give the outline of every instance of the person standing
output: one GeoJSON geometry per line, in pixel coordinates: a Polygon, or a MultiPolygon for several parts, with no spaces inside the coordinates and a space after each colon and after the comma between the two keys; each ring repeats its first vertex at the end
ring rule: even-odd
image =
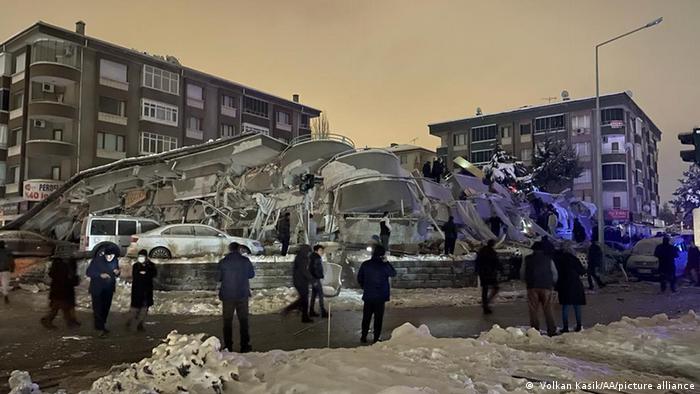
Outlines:
{"type": "Polygon", "coordinates": [[[9,294],[10,288],[11,274],[15,269],[15,265],[14,258],[10,250],[6,248],[5,242],[0,240],[0,290],[4,298],[5,304],[9,304],[9,294]]]}
{"type": "Polygon", "coordinates": [[[94,318],[94,328],[100,332],[100,336],[105,337],[109,332],[106,327],[106,323],[111,306],[112,300],[116,287],[116,279],[120,274],[118,262],[118,257],[120,253],[119,247],[115,245],[109,245],[104,249],[104,253],[98,253],[91,261],[87,269],[86,273],[90,280],[89,291],[91,295],[91,300],[94,318]]]}
{"type": "Polygon", "coordinates": [[[357,276],[357,280],[360,286],[363,290],[363,316],[361,326],[361,343],[367,343],[367,338],[370,322],[374,316],[374,326],[373,331],[375,344],[380,340],[385,307],[385,303],[390,300],[390,290],[389,277],[396,277],[396,272],[393,266],[388,262],[384,260],[385,249],[380,245],[374,247],[371,259],[362,263],[357,276]]]}
{"type": "Polygon", "coordinates": [[[309,316],[309,287],[313,280],[313,278],[309,270],[311,249],[309,245],[303,245],[300,246],[293,263],[293,284],[298,294],[299,298],[283,309],[282,314],[286,315],[295,310],[300,310],[302,315],[302,323],[312,323],[313,321],[309,316]]]}
{"type": "Polygon", "coordinates": [[[229,245],[229,253],[218,263],[217,272],[217,279],[221,284],[219,290],[219,298],[222,303],[223,328],[224,346],[228,351],[233,351],[233,318],[235,313],[239,322],[240,338],[240,353],[251,352],[249,328],[249,299],[251,295],[249,282],[255,275],[255,270],[250,260],[240,253],[240,245],[234,242],[229,245]]]}
{"type": "Polygon", "coordinates": [[[689,275],[695,286],[700,286],[700,251],[696,245],[691,244],[688,249],[688,255],[686,269],[687,274],[689,275]]]}
{"type": "Polygon", "coordinates": [[[62,311],[64,320],[69,328],[81,326],[77,320],[75,311],[76,301],[75,287],[79,284],[80,278],[77,274],[77,263],[75,258],[68,253],[58,252],[52,259],[48,275],[51,279],[49,295],[49,310],[47,314],[41,318],[41,324],[48,329],[54,329],[57,327],[52,323],[59,311],[62,311]]]}
{"type": "Polygon", "coordinates": [[[658,270],[661,277],[660,280],[660,287],[661,293],[664,293],[668,282],[673,293],[677,292],[676,285],[676,271],[675,260],[678,256],[678,251],[675,246],[670,244],[670,239],[668,236],[664,236],[661,244],[656,247],[654,255],[659,261],[658,270]]]}
{"type": "Polygon", "coordinates": [[[569,243],[567,243],[563,248],[555,253],[555,263],[558,274],[558,280],[556,283],[556,289],[558,293],[558,297],[562,310],[562,332],[569,332],[569,311],[570,307],[574,310],[576,325],[575,331],[579,332],[582,328],[581,306],[586,304],[586,299],[583,285],[580,278],[586,271],[569,243]]]}
{"type": "Polygon", "coordinates": [[[435,182],[440,183],[440,181],[442,173],[442,164],[439,159],[435,158],[433,162],[431,174],[432,178],[435,182]]]}
{"type": "Polygon", "coordinates": [[[136,327],[138,331],[144,331],[144,324],[149,308],[154,304],[153,295],[153,280],[157,275],[157,270],[154,263],[148,259],[146,250],[140,250],[137,256],[137,260],[132,266],[131,312],[131,314],[126,324],[128,330],[131,326],[132,322],[136,322],[136,327]]]}
{"type": "Polygon", "coordinates": [[[578,218],[574,218],[573,229],[573,236],[574,240],[578,243],[584,242],[587,238],[586,231],[585,229],[578,218]]]}
{"type": "Polygon", "coordinates": [[[382,245],[385,251],[389,251],[389,243],[392,229],[389,217],[389,212],[385,211],[380,221],[380,237],[382,245]]]}
{"type": "Polygon", "coordinates": [[[291,236],[291,232],[290,213],[286,212],[280,220],[277,227],[278,239],[282,245],[281,252],[281,256],[286,256],[288,251],[291,236]]]}
{"type": "Polygon", "coordinates": [[[498,238],[499,238],[501,234],[501,230],[503,225],[503,221],[501,219],[494,210],[493,211],[492,209],[491,216],[487,221],[488,224],[491,231],[497,239],[498,238]]]}
{"type": "Polygon", "coordinates": [[[475,265],[475,270],[479,277],[481,283],[482,297],[481,295],[483,312],[485,314],[492,314],[490,304],[498,293],[499,289],[497,276],[500,268],[500,262],[497,254],[494,248],[495,240],[490,239],[485,246],[481,248],[477,254],[475,265]],[[489,289],[491,290],[489,295],[489,289]]]}
{"type": "Polygon", "coordinates": [[[602,266],[603,258],[603,252],[596,239],[593,239],[589,248],[587,256],[588,260],[587,273],[587,277],[589,286],[589,290],[594,290],[594,280],[600,289],[601,288],[605,287],[605,283],[601,280],[597,273],[597,269],[602,266]]]}
{"type": "Polygon", "coordinates": [[[309,311],[309,317],[318,317],[319,315],[315,311],[315,302],[318,297],[320,312],[320,317],[327,318],[328,314],[325,308],[322,281],[324,277],[323,262],[324,249],[322,245],[315,245],[313,248],[313,252],[310,256],[310,264],[309,269],[310,273],[313,278],[311,284],[312,291],[311,292],[311,299],[309,311]]]}
{"type": "Polygon", "coordinates": [[[539,309],[543,310],[547,326],[547,331],[548,335],[552,336],[556,335],[557,328],[553,315],[551,307],[552,291],[554,285],[557,281],[557,271],[555,266],[549,255],[543,250],[541,242],[536,242],[533,246],[533,253],[525,258],[525,263],[522,268],[522,275],[525,279],[527,289],[528,309],[531,327],[539,331],[540,330],[539,319],[539,309]]]}
{"type": "Polygon", "coordinates": [[[454,253],[456,242],[458,237],[456,224],[454,222],[454,217],[450,216],[447,222],[444,224],[442,229],[444,233],[445,239],[445,255],[453,255],[454,253]]]}
{"type": "Polygon", "coordinates": [[[426,161],[423,166],[422,169],[422,173],[423,177],[427,179],[431,178],[432,173],[431,170],[431,166],[430,161],[426,161]]]}
{"type": "Polygon", "coordinates": [[[548,216],[547,223],[549,231],[552,236],[556,238],[557,234],[558,220],[557,214],[555,213],[554,208],[552,208],[548,216]]]}

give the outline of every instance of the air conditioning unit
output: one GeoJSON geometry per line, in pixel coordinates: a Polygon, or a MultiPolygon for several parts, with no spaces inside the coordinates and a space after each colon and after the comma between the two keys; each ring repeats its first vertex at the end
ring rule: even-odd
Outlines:
{"type": "Polygon", "coordinates": [[[44,83],[42,85],[42,92],[50,93],[54,93],[55,89],[54,84],[44,83]]]}
{"type": "Polygon", "coordinates": [[[46,126],[46,122],[45,120],[35,119],[33,122],[34,127],[39,128],[45,128],[46,126]]]}

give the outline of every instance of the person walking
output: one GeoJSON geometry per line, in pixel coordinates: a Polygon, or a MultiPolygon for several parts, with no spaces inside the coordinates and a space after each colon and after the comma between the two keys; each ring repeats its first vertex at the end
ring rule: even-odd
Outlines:
{"type": "Polygon", "coordinates": [[[389,217],[389,212],[385,211],[380,221],[380,237],[382,245],[385,251],[389,251],[389,243],[392,229],[389,217]]]}
{"type": "Polygon", "coordinates": [[[281,256],[286,256],[288,251],[291,236],[291,232],[290,213],[286,212],[280,220],[277,227],[278,239],[282,245],[281,252],[281,256]]]}
{"type": "Polygon", "coordinates": [[[14,258],[10,250],[7,249],[4,241],[0,241],[0,290],[3,296],[5,304],[9,304],[9,294],[10,288],[11,274],[15,269],[15,263],[14,258]]]}
{"type": "Polygon", "coordinates": [[[282,314],[286,315],[295,310],[300,310],[302,315],[302,323],[312,323],[313,321],[309,316],[309,287],[313,280],[313,278],[309,270],[311,249],[309,245],[303,245],[300,246],[293,263],[293,284],[298,294],[299,298],[283,309],[282,314]]]}
{"type": "Polygon", "coordinates": [[[553,208],[552,208],[548,216],[547,221],[549,232],[552,236],[552,237],[556,238],[557,234],[558,221],[558,217],[553,208]]]}
{"type": "Polygon", "coordinates": [[[659,260],[658,270],[661,277],[660,280],[660,289],[662,294],[666,291],[667,283],[668,282],[673,293],[677,292],[676,285],[676,271],[675,260],[678,256],[678,251],[675,246],[670,244],[670,239],[668,236],[664,236],[660,245],[655,248],[654,256],[659,260]]]}
{"type": "Polygon", "coordinates": [[[64,320],[69,328],[80,326],[75,314],[76,298],[75,287],[79,284],[80,278],[77,274],[77,261],[73,255],[63,250],[59,250],[52,259],[50,268],[48,274],[51,280],[49,295],[49,310],[47,314],[41,318],[41,324],[48,329],[54,329],[57,327],[52,323],[59,311],[62,311],[64,320]]]}
{"type": "Polygon", "coordinates": [[[240,353],[250,352],[252,348],[250,343],[249,324],[249,299],[251,295],[249,280],[255,277],[255,270],[250,260],[240,253],[240,245],[234,241],[228,246],[229,252],[217,265],[217,279],[221,284],[219,290],[219,298],[222,303],[223,331],[224,347],[229,351],[233,351],[233,318],[235,313],[239,322],[240,338],[240,353]]]}
{"type": "Polygon", "coordinates": [[[688,249],[688,253],[686,269],[686,273],[693,282],[694,286],[700,286],[700,251],[696,245],[691,244],[688,249]]]}
{"type": "Polygon", "coordinates": [[[426,161],[423,166],[422,169],[422,173],[423,177],[427,179],[431,178],[432,174],[430,161],[426,161]]]}
{"type": "Polygon", "coordinates": [[[106,327],[106,322],[110,311],[113,295],[116,289],[116,279],[120,274],[118,260],[120,253],[119,247],[115,245],[110,245],[105,248],[103,253],[96,254],[91,261],[87,269],[86,274],[90,279],[89,291],[91,295],[91,300],[94,318],[94,326],[95,330],[100,331],[99,336],[104,337],[110,332],[106,327]]]}
{"type": "Polygon", "coordinates": [[[456,224],[454,222],[454,217],[450,216],[447,222],[443,226],[442,230],[443,230],[445,238],[445,249],[444,251],[445,255],[453,255],[454,253],[456,242],[458,237],[456,224]]]}
{"type": "Polygon", "coordinates": [[[370,321],[374,318],[374,326],[373,330],[374,340],[374,344],[380,340],[385,307],[385,303],[390,300],[390,290],[389,277],[396,277],[396,272],[393,266],[388,262],[384,260],[386,250],[380,245],[374,247],[371,259],[366,261],[361,264],[357,277],[358,282],[363,291],[363,316],[361,326],[361,343],[367,343],[367,337],[369,330],[370,321]]]}
{"type": "Polygon", "coordinates": [[[555,287],[558,293],[558,297],[562,310],[562,332],[569,332],[569,309],[573,309],[575,314],[576,324],[575,331],[579,332],[582,328],[581,306],[586,304],[586,300],[584,288],[580,278],[586,271],[571,245],[567,243],[560,250],[555,253],[555,264],[558,274],[558,279],[555,287]]]}
{"type": "Polygon", "coordinates": [[[578,218],[575,218],[573,224],[573,231],[572,229],[574,239],[577,243],[581,243],[585,241],[587,238],[586,231],[584,227],[578,218]]]}
{"type": "Polygon", "coordinates": [[[490,305],[492,301],[498,293],[499,289],[497,276],[500,269],[500,262],[497,254],[494,248],[495,240],[490,239],[487,244],[478,251],[475,263],[475,270],[479,277],[481,284],[481,295],[483,314],[491,314],[492,312],[490,305]],[[489,289],[491,290],[489,295],[489,289]]]}
{"type": "Polygon", "coordinates": [[[594,280],[600,289],[601,288],[605,287],[605,283],[601,280],[597,273],[597,269],[602,266],[603,258],[603,252],[596,239],[593,239],[587,253],[588,262],[587,271],[587,278],[589,286],[589,290],[594,290],[594,280]]]}
{"type": "Polygon", "coordinates": [[[309,317],[317,317],[320,315],[315,312],[315,304],[317,297],[319,302],[320,314],[321,318],[327,318],[328,314],[325,308],[322,281],[324,277],[323,262],[324,249],[322,245],[315,245],[313,248],[313,252],[310,256],[310,264],[309,269],[310,273],[313,278],[311,284],[311,300],[309,310],[309,317]]]}
{"type": "Polygon", "coordinates": [[[137,260],[132,266],[131,310],[130,311],[130,316],[126,324],[128,330],[135,321],[136,327],[138,331],[144,331],[144,323],[148,313],[149,308],[154,304],[153,295],[153,280],[157,275],[157,269],[154,263],[148,259],[147,250],[140,250],[137,256],[137,260]]]}
{"type": "Polygon", "coordinates": [[[539,331],[540,327],[538,313],[539,315],[539,308],[543,310],[547,326],[547,334],[551,336],[556,335],[557,328],[551,308],[552,290],[557,280],[557,271],[555,266],[549,255],[543,250],[541,242],[536,242],[533,246],[533,253],[525,258],[525,263],[522,268],[522,275],[525,279],[527,291],[528,305],[528,309],[531,327],[539,331]]]}

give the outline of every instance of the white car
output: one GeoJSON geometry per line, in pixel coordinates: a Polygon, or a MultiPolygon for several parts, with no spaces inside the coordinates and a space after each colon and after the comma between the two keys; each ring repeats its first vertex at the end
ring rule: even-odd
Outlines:
{"type": "Polygon", "coordinates": [[[132,241],[128,251],[128,256],[135,256],[139,250],[145,249],[151,258],[168,259],[175,257],[186,257],[210,255],[223,255],[228,253],[229,243],[236,242],[241,245],[242,252],[250,254],[262,254],[265,250],[259,241],[246,238],[231,236],[213,227],[200,224],[174,224],[160,227],[150,231],[132,236],[132,241]]]}
{"type": "MultiPolygon", "coordinates": [[[[654,255],[656,247],[662,243],[663,237],[655,237],[641,240],[633,247],[631,255],[628,259],[626,264],[628,272],[633,276],[640,278],[654,278],[659,276],[658,266],[659,264],[658,260],[654,255]]],[[[676,276],[682,276],[687,263],[687,251],[682,237],[671,237],[671,244],[678,249],[678,256],[675,261],[676,276]]]]}

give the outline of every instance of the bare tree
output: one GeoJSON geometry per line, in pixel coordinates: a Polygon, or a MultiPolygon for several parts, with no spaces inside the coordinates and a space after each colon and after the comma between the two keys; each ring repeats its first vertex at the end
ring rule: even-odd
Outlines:
{"type": "Polygon", "coordinates": [[[312,135],[316,138],[322,139],[323,138],[327,138],[330,134],[330,126],[326,112],[322,112],[320,116],[313,119],[311,127],[312,127],[312,135]]]}

